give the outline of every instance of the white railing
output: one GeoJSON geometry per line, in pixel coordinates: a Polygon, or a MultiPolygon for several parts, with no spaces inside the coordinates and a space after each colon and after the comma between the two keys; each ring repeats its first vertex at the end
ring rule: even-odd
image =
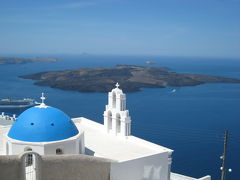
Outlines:
{"type": "Polygon", "coordinates": [[[15,121],[16,119],[16,115],[15,114],[11,115],[9,114],[5,114],[3,111],[0,116],[1,119],[8,121],[15,121]]]}

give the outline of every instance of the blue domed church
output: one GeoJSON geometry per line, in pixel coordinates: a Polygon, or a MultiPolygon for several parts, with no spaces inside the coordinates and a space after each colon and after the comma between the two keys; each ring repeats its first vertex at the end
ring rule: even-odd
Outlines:
{"type": "MultiPolygon", "coordinates": [[[[87,180],[141,180],[198,180],[171,172],[172,156],[173,150],[167,148],[150,142],[137,137],[131,134],[132,122],[130,114],[126,107],[126,96],[120,88],[118,82],[115,89],[108,93],[108,102],[103,113],[103,124],[83,117],[71,118],[62,111],[56,108],[45,105],[45,98],[43,94],[41,98],[42,102],[38,105],[30,108],[23,112],[19,117],[15,118],[13,123],[9,125],[0,125],[0,155],[5,155],[7,156],[1,165],[1,156],[0,157],[0,179],[9,180],[9,167],[16,168],[16,161],[20,161],[25,170],[21,167],[19,171],[23,180],[61,180],[76,180],[80,179],[87,180]],[[6,171],[3,169],[7,163],[11,161],[11,157],[13,157],[13,163],[6,167],[6,171]],[[2,178],[5,172],[7,179],[2,178]],[[66,153],[68,156],[61,156],[66,153]],[[11,156],[12,155],[18,155],[20,156],[11,156]],[[21,159],[14,159],[17,157],[21,159]]],[[[10,118],[1,114],[0,119],[8,119],[10,118]]],[[[203,180],[210,180],[209,175],[200,179],[203,180]]]]}
{"type": "Polygon", "coordinates": [[[62,111],[56,108],[45,105],[44,101],[45,97],[41,96],[42,102],[40,105],[32,107],[23,112],[16,120],[13,124],[6,137],[6,154],[12,155],[21,153],[27,150],[34,151],[42,155],[47,154],[77,154],[84,153],[84,146],[83,133],[76,126],[69,116],[62,111]]]}

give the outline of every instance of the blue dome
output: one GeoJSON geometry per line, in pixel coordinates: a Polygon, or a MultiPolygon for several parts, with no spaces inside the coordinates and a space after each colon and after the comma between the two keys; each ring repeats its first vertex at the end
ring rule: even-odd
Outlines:
{"type": "Polygon", "coordinates": [[[79,132],[77,128],[71,119],[63,112],[58,109],[51,107],[46,106],[44,107],[35,106],[35,107],[30,108],[23,112],[17,119],[12,126],[8,134],[9,137],[13,139],[18,140],[32,142],[45,142],[63,140],[69,138],[78,134],[79,132]]]}

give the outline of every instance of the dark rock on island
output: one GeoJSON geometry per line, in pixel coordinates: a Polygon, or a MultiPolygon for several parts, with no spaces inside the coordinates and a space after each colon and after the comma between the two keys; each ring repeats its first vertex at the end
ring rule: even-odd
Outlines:
{"type": "Polygon", "coordinates": [[[135,65],[118,65],[118,66],[107,68],[82,68],[69,70],[48,72],[43,72],[29,75],[21,76],[21,78],[37,80],[36,85],[43,86],[49,86],[53,88],[57,88],[65,90],[71,90],[83,92],[107,92],[111,90],[116,82],[120,84],[123,91],[128,92],[133,92],[138,91],[142,88],[163,88],[167,86],[192,86],[199,85],[205,83],[240,83],[240,79],[227,78],[208,75],[191,74],[171,72],[166,68],[162,67],[135,66],[135,65]]]}
{"type": "Polygon", "coordinates": [[[9,57],[0,57],[0,65],[3,64],[23,64],[27,63],[40,62],[56,62],[57,60],[58,59],[49,57],[43,58],[25,58],[9,57]]]}

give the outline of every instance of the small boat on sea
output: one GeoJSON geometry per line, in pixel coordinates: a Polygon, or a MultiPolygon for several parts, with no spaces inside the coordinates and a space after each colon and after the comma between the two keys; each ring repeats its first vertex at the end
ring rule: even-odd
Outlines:
{"type": "Polygon", "coordinates": [[[29,98],[25,98],[21,100],[17,100],[9,98],[5,98],[7,99],[1,99],[0,102],[0,109],[6,109],[21,108],[26,108],[34,106],[40,103],[37,102],[33,99],[29,98]]]}
{"type": "Polygon", "coordinates": [[[172,93],[176,92],[176,89],[174,89],[171,91],[172,93]]]}

